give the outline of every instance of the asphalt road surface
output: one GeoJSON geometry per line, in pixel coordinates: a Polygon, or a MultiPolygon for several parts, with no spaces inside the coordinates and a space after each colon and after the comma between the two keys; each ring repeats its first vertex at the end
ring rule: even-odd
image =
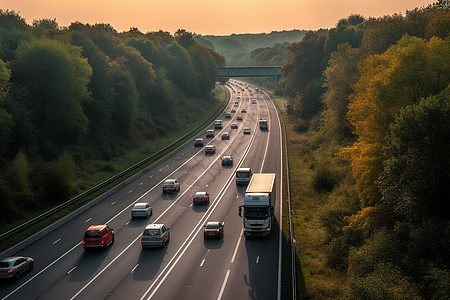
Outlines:
{"type": "Polygon", "coordinates": [[[179,149],[155,165],[146,173],[87,211],[16,254],[32,257],[35,262],[33,270],[25,274],[17,281],[0,281],[0,299],[210,299],[279,299],[280,269],[281,179],[282,160],[280,127],[276,110],[266,93],[255,93],[255,87],[232,80],[227,86],[230,91],[231,99],[226,110],[237,109],[228,119],[223,112],[221,118],[225,127],[221,130],[215,130],[215,139],[206,138],[206,129],[214,129],[212,124],[179,149]],[[237,167],[250,167],[254,173],[276,173],[276,218],[274,231],[270,239],[244,239],[242,232],[242,219],[238,213],[238,207],[242,205],[246,186],[236,186],[234,177],[237,167]],[[115,232],[115,242],[105,251],[84,251],[82,244],[83,232],[92,224],[108,224],[115,232]],[[171,238],[165,248],[142,249],[140,242],[142,233],[147,223],[164,223],[170,230],[171,238]],[[217,240],[203,240],[203,225],[209,221],[224,222],[224,238],[217,240]],[[131,219],[131,207],[138,202],[149,202],[153,207],[153,215],[146,219],[131,219]],[[181,183],[181,191],[174,193],[162,194],[162,182],[168,178],[178,178],[181,183]],[[192,196],[198,191],[207,191],[211,196],[210,205],[193,205],[192,196]],[[204,148],[194,147],[194,138],[203,137],[206,144],[214,144],[217,149],[215,154],[205,155],[204,148]],[[234,159],[234,166],[222,167],[220,158],[225,155],[231,155],[234,159]],[[259,118],[267,118],[270,130],[261,131],[258,125],[259,118]],[[221,133],[230,132],[230,140],[221,140],[221,133]],[[250,127],[252,134],[243,134],[243,127],[250,127]],[[232,121],[238,123],[238,129],[229,128],[232,121]],[[242,121],[235,120],[238,115],[242,116],[242,121]],[[251,98],[257,99],[256,104],[252,104],[251,98]],[[246,109],[246,113],[241,112],[242,108],[246,109]]]}

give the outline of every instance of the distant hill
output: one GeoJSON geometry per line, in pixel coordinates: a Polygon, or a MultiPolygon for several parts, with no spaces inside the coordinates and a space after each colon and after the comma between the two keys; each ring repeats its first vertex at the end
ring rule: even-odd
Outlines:
{"type": "Polygon", "coordinates": [[[253,50],[264,48],[279,48],[302,40],[307,31],[303,30],[293,30],[289,31],[272,31],[271,33],[251,34],[235,34],[224,36],[204,35],[206,36],[198,35],[194,38],[203,45],[216,51],[225,57],[228,62],[245,61],[250,61],[251,59],[250,55],[253,50]]]}

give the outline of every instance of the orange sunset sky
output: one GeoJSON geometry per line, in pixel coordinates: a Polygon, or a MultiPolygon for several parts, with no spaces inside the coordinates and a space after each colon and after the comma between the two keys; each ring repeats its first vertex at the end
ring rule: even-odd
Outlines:
{"type": "Polygon", "coordinates": [[[120,32],[128,31],[130,27],[136,27],[142,32],[164,30],[172,33],[181,28],[199,34],[227,35],[233,33],[257,33],[296,29],[315,30],[321,28],[330,28],[335,26],[338,20],[345,18],[351,14],[360,14],[366,17],[376,17],[401,13],[436,2],[424,0],[226,0],[165,0],[161,1],[151,0],[0,0],[0,9],[7,10],[14,10],[30,24],[36,19],[48,18],[56,20],[60,26],[66,26],[76,21],[92,24],[99,23],[108,23],[120,32]]]}

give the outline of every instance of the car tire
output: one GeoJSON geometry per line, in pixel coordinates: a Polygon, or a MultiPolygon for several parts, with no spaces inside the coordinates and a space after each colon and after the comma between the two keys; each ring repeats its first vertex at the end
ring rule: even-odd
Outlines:
{"type": "Polygon", "coordinates": [[[115,240],[115,236],[113,235],[112,239],[111,244],[113,244],[115,240]]]}
{"type": "Polygon", "coordinates": [[[29,268],[29,270],[32,270],[34,267],[34,262],[31,262],[29,268]]]}

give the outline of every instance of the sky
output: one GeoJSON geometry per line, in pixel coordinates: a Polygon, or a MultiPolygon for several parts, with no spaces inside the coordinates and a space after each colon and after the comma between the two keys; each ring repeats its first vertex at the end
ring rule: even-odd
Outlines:
{"type": "Polygon", "coordinates": [[[0,0],[0,10],[13,10],[31,24],[33,20],[46,19],[55,19],[60,26],[67,26],[74,22],[78,21],[85,24],[108,23],[119,32],[127,31],[132,27],[137,27],[143,33],[162,30],[173,33],[178,29],[184,29],[191,32],[203,35],[228,35],[234,33],[262,33],[266,32],[298,29],[303,30],[316,30],[322,28],[333,28],[339,20],[347,17],[352,14],[359,14],[365,17],[378,17],[397,13],[402,14],[417,7],[422,7],[437,1],[417,0],[162,0],[158,1],[154,0],[0,0]]]}

